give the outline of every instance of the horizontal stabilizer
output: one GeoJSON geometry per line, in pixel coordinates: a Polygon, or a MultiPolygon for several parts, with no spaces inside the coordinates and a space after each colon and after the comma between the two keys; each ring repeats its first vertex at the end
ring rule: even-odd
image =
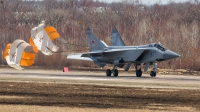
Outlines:
{"type": "Polygon", "coordinates": [[[94,60],[88,57],[82,57],[81,58],[82,54],[71,54],[67,56],[67,59],[71,59],[82,60],[88,61],[92,61],[94,60]]]}
{"type": "Polygon", "coordinates": [[[81,57],[85,57],[96,56],[102,56],[103,51],[98,51],[100,52],[96,51],[98,52],[90,52],[82,53],[81,57]]]}

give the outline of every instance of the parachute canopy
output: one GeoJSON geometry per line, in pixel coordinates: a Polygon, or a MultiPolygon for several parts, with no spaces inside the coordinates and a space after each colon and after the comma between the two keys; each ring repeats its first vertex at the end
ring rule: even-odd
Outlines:
{"type": "Polygon", "coordinates": [[[36,28],[35,26],[31,31],[31,38],[29,40],[30,44],[32,45],[35,52],[37,53],[39,49],[43,54],[47,55],[51,55],[59,49],[53,42],[55,39],[60,38],[60,36],[57,32],[56,29],[51,26],[49,26],[45,28],[44,27],[44,23],[39,24],[36,28]]]}
{"type": "Polygon", "coordinates": [[[31,36],[28,43],[23,40],[16,40],[11,44],[12,43],[7,44],[7,45],[4,52],[4,60],[5,58],[7,62],[9,66],[10,66],[17,69],[23,69],[22,66],[25,67],[33,65],[36,57],[36,53],[38,53],[39,49],[43,54],[47,55],[51,55],[59,49],[53,42],[55,39],[60,38],[60,35],[59,35],[54,27],[50,26],[44,28],[44,22],[43,22],[36,27],[34,27],[31,31],[31,36]],[[29,50],[27,49],[30,48],[29,50]]]}
{"type": "Polygon", "coordinates": [[[36,54],[31,52],[26,51],[24,50],[28,47],[32,47],[31,46],[30,44],[25,42],[26,41],[21,40],[17,39],[19,40],[15,40],[11,45],[10,43],[8,44],[7,45],[4,52],[4,60],[5,58],[7,62],[9,66],[10,66],[17,69],[24,69],[20,66],[30,66],[34,64],[34,59],[35,61],[36,54]]]}

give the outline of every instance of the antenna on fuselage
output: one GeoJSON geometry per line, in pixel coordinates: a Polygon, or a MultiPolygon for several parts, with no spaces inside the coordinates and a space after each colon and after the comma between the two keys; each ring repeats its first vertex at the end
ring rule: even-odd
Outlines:
{"type": "Polygon", "coordinates": [[[150,38],[150,46],[153,46],[153,42],[154,38],[150,38]]]}
{"type": "Polygon", "coordinates": [[[154,39],[152,37],[150,40],[150,43],[151,45],[154,39]]]}

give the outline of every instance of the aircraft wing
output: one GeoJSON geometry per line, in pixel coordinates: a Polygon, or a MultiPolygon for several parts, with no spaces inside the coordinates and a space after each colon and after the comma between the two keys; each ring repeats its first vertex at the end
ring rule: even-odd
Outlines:
{"type": "Polygon", "coordinates": [[[82,54],[81,57],[86,57],[95,56],[93,57],[97,56],[101,56],[106,53],[118,52],[123,51],[125,50],[110,50],[108,51],[103,51],[91,52],[87,52],[82,54]]]}
{"type": "MultiPolygon", "coordinates": [[[[89,52],[82,53],[70,54],[67,56],[67,59],[74,59],[79,60],[92,61],[98,63],[100,62],[94,57],[100,57],[104,55],[110,55],[108,54],[112,55],[114,53],[127,53],[125,52],[130,50],[132,51],[134,55],[132,56],[130,60],[139,61],[141,61],[144,57],[147,53],[148,54],[151,49],[149,48],[129,48],[125,49],[110,49],[105,51],[89,52]]],[[[104,65],[105,67],[105,62],[104,65]]]]}
{"type": "Polygon", "coordinates": [[[131,50],[134,52],[134,51],[137,52],[138,58],[144,51],[148,51],[151,49],[147,48],[130,48],[126,49],[112,49],[103,51],[91,52],[82,53],[81,57],[85,57],[96,56],[103,56],[105,54],[114,53],[119,52],[123,52],[131,50]],[[141,52],[138,52],[139,51],[141,52]]]}

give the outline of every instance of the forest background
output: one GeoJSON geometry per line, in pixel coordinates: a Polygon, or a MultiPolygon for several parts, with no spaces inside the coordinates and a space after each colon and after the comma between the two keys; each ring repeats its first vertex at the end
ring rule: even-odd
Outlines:
{"type": "MultiPolygon", "coordinates": [[[[1,50],[0,61],[0,65],[7,65],[5,60],[3,58],[3,52],[7,43],[11,43],[17,39],[24,39],[27,43],[31,35],[30,30],[38,25],[41,21],[45,20],[46,26],[50,25],[56,28],[62,39],[64,39],[68,44],[57,41],[55,43],[60,47],[60,51],[68,51],[64,54],[87,51],[86,27],[89,27],[99,39],[104,41],[109,45],[111,45],[111,33],[114,28],[117,28],[123,40],[127,46],[146,44],[150,44],[150,39],[153,38],[153,42],[161,42],[166,48],[176,52],[182,56],[174,60],[158,63],[159,68],[170,69],[179,69],[200,70],[200,4],[198,0],[182,3],[175,3],[171,2],[168,4],[162,5],[164,4],[145,5],[133,0],[109,3],[101,2],[97,0],[94,1],[90,0],[5,0],[1,0],[0,5],[0,52],[1,50]]],[[[39,52],[35,61],[35,66],[45,66],[55,68],[66,66],[75,66],[94,67],[93,63],[81,61],[67,60],[66,56],[62,56],[63,52],[59,52],[51,56],[46,56],[39,52]]]]}

